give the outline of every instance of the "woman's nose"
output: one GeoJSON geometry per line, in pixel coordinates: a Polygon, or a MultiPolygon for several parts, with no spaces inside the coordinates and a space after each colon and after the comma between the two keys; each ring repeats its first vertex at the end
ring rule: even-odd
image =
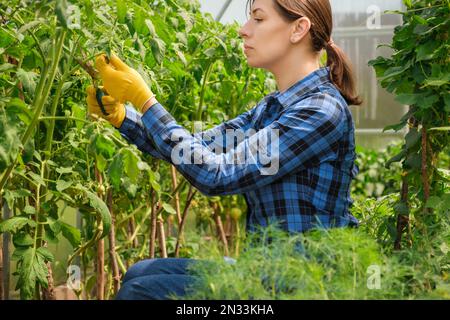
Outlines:
{"type": "Polygon", "coordinates": [[[239,36],[242,38],[246,37],[247,35],[248,37],[248,33],[246,27],[247,24],[244,24],[239,30],[239,36]]]}

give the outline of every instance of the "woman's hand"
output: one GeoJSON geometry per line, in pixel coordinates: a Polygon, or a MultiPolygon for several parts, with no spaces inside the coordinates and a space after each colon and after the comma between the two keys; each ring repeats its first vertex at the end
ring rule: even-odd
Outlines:
{"type": "MultiPolygon", "coordinates": [[[[119,102],[111,96],[105,94],[102,98],[102,102],[105,110],[109,115],[104,115],[97,101],[96,94],[96,89],[92,86],[87,87],[87,97],[88,111],[90,115],[94,114],[105,119],[111,123],[114,127],[119,128],[122,124],[126,114],[126,110],[124,104],[119,102]]],[[[100,89],[104,91],[102,87],[100,89]]]]}
{"type": "Polygon", "coordinates": [[[139,73],[128,66],[115,55],[113,53],[108,64],[106,55],[102,54],[96,58],[96,67],[102,79],[104,87],[109,94],[121,103],[127,102],[125,101],[131,102],[136,109],[141,112],[145,104],[155,96],[151,91],[139,73]]]}

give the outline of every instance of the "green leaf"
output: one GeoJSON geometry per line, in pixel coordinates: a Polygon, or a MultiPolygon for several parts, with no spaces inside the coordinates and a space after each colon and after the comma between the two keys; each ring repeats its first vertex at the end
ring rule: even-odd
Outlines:
{"type": "Polygon", "coordinates": [[[55,7],[55,12],[58,20],[60,23],[64,28],[68,28],[68,24],[67,19],[68,19],[67,15],[68,3],[66,0],[58,0],[55,7]]]}
{"type": "Polygon", "coordinates": [[[37,249],[37,254],[40,255],[45,262],[52,262],[54,261],[54,257],[52,253],[46,248],[45,247],[41,247],[37,249]]]}
{"type": "Polygon", "coordinates": [[[68,188],[72,185],[72,183],[71,181],[59,180],[56,183],[56,189],[60,192],[61,192],[68,188]]]}
{"type": "Polygon", "coordinates": [[[207,48],[209,49],[205,50],[204,54],[208,57],[211,58],[215,55],[216,51],[216,49],[214,48],[207,48]]]}
{"type": "Polygon", "coordinates": [[[427,129],[430,131],[450,131],[450,126],[448,127],[438,127],[427,129]]]}
{"type": "Polygon", "coordinates": [[[153,37],[157,36],[154,25],[153,24],[151,20],[150,19],[146,19],[145,22],[146,25],[149,30],[151,38],[152,37],[153,37]]]}
{"type": "Polygon", "coordinates": [[[395,100],[402,104],[407,105],[415,105],[423,95],[424,94],[401,94],[397,96],[396,96],[395,100]]]}
{"type": "Polygon", "coordinates": [[[420,170],[422,162],[422,159],[420,154],[415,154],[409,154],[405,160],[405,166],[415,170],[420,170]]]}
{"type": "Polygon", "coordinates": [[[55,12],[58,20],[62,26],[66,29],[81,29],[80,21],[81,21],[80,11],[78,7],[74,5],[70,4],[65,0],[58,0],[55,8],[55,12]]]}
{"type": "Polygon", "coordinates": [[[424,95],[422,98],[420,98],[417,104],[421,109],[427,109],[431,107],[437,102],[439,101],[439,96],[433,94],[425,97],[424,95]]]}
{"type": "Polygon", "coordinates": [[[113,141],[108,137],[102,134],[98,134],[94,136],[93,141],[90,146],[92,151],[96,154],[98,154],[102,155],[105,159],[109,159],[114,155],[115,151],[115,145],[113,141]]]}
{"type": "Polygon", "coordinates": [[[407,205],[403,202],[400,202],[395,205],[394,206],[394,212],[397,214],[404,215],[408,215],[409,213],[409,209],[407,205]]]}
{"type": "Polygon", "coordinates": [[[6,71],[13,70],[16,66],[12,64],[8,63],[3,63],[5,64],[0,65],[0,72],[4,72],[6,71]]]}
{"type": "Polygon", "coordinates": [[[385,167],[388,169],[392,163],[400,162],[401,161],[405,158],[407,154],[406,150],[402,150],[400,153],[393,157],[389,160],[386,162],[385,167]]]}
{"type": "Polygon", "coordinates": [[[39,175],[35,173],[30,171],[29,173],[28,171],[28,174],[36,184],[36,185],[40,185],[45,186],[46,184],[42,177],[39,175]]]}
{"type": "Polygon", "coordinates": [[[119,190],[121,181],[121,179],[123,172],[123,165],[122,156],[123,155],[119,154],[114,157],[110,166],[109,167],[108,172],[110,180],[115,190],[119,190]]]}
{"type": "Polygon", "coordinates": [[[29,248],[23,247],[17,247],[13,252],[12,257],[11,255],[11,260],[13,261],[17,261],[21,260],[26,253],[29,248]]]}
{"type": "Polygon", "coordinates": [[[70,81],[69,82],[65,82],[62,87],[61,90],[61,94],[68,90],[72,85],[74,83],[70,81]]]}
{"type": "Polygon", "coordinates": [[[87,196],[90,202],[90,206],[95,209],[98,214],[99,214],[101,219],[103,223],[103,231],[101,237],[104,237],[108,235],[111,225],[111,216],[108,208],[102,199],[101,199],[95,194],[87,190],[85,190],[87,196]]]}
{"type": "Polygon", "coordinates": [[[393,130],[397,132],[402,129],[406,126],[407,122],[402,122],[397,124],[386,126],[383,130],[383,132],[390,131],[388,130],[393,130]]]}
{"type": "Polygon", "coordinates": [[[437,209],[441,202],[441,199],[439,197],[435,196],[431,196],[428,200],[425,206],[427,208],[437,209]]]}
{"type": "Polygon", "coordinates": [[[120,23],[125,23],[126,16],[127,12],[127,7],[125,1],[121,0],[117,0],[116,4],[118,21],[120,23]]]}
{"type": "Polygon", "coordinates": [[[167,203],[163,203],[162,205],[164,210],[170,214],[171,214],[175,215],[176,213],[175,209],[169,204],[167,203]]]}
{"type": "Polygon", "coordinates": [[[446,112],[450,112],[450,93],[446,93],[445,95],[444,93],[445,110],[446,112]]]}
{"type": "Polygon", "coordinates": [[[419,130],[415,129],[412,128],[405,137],[406,145],[405,144],[406,149],[410,149],[414,147],[419,141],[421,137],[421,134],[417,131],[419,130]]]}
{"type": "Polygon", "coordinates": [[[163,40],[162,40],[159,38],[155,37],[150,40],[151,49],[154,57],[158,64],[161,64],[164,58],[166,47],[166,46],[163,40]]]}
{"type": "Polygon", "coordinates": [[[61,221],[58,220],[51,217],[49,217],[47,218],[48,226],[52,232],[53,232],[55,236],[59,234],[61,231],[61,221]]]}
{"type": "Polygon", "coordinates": [[[36,222],[26,217],[19,216],[15,216],[15,217],[10,218],[0,223],[0,233],[8,232],[13,233],[15,233],[27,225],[33,228],[37,227],[36,226],[36,222]]]}
{"type": "Polygon", "coordinates": [[[135,183],[136,182],[139,175],[140,170],[138,164],[140,161],[139,157],[134,154],[131,150],[127,149],[125,149],[122,154],[123,168],[124,171],[127,175],[131,182],[135,183]]]}
{"type": "Polygon", "coordinates": [[[34,241],[34,240],[29,233],[25,232],[20,232],[13,235],[13,243],[15,247],[21,247],[19,246],[26,247],[33,245],[34,241]]]}
{"type": "Polygon", "coordinates": [[[28,205],[26,205],[23,210],[23,212],[29,215],[32,215],[36,213],[36,209],[32,206],[28,205]]]}
{"type": "Polygon", "coordinates": [[[408,70],[411,65],[411,61],[409,61],[403,66],[397,66],[388,68],[384,73],[382,77],[379,78],[380,81],[384,81],[394,77],[400,76],[402,74],[407,70],[408,70]]]}
{"type": "Polygon", "coordinates": [[[416,49],[417,56],[416,58],[416,62],[418,62],[432,59],[434,56],[436,52],[435,51],[438,47],[439,46],[439,42],[434,40],[431,40],[422,45],[419,45],[416,49]]]}
{"type": "Polygon", "coordinates": [[[57,172],[60,174],[64,174],[73,173],[73,171],[71,167],[60,167],[62,168],[57,168],[56,171],[57,172]]]}
{"type": "Polygon", "coordinates": [[[34,94],[36,86],[36,83],[38,76],[35,72],[30,71],[26,71],[21,68],[20,67],[17,71],[16,75],[18,79],[22,84],[25,90],[31,94],[34,94]]]}
{"type": "Polygon", "coordinates": [[[18,98],[13,98],[8,102],[7,107],[7,111],[8,115],[18,115],[16,116],[28,126],[31,122],[32,118],[32,114],[27,105],[24,101],[18,98]]]}
{"type": "Polygon", "coordinates": [[[47,278],[48,272],[46,263],[53,261],[53,255],[45,248],[40,247],[36,251],[32,248],[28,248],[19,252],[15,252],[15,255],[18,259],[19,271],[18,269],[19,276],[16,289],[20,289],[20,298],[24,300],[33,299],[35,288],[37,282],[45,288],[48,286],[47,278]]]}
{"type": "Polygon", "coordinates": [[[138,188],[139,187],[135,184],[131,182],[129,178],[125,177],[123,180],[123,187],[125,190],[129,198],[135,198],[138,188]]]}
{"type": "Polygon", "coordinates": [[[60,222],[62,234],[71,244],[74,248],[78,247],[80,245],[81,241],[81,231],[74,227],[66,223],[62,222],[60,222]]]}

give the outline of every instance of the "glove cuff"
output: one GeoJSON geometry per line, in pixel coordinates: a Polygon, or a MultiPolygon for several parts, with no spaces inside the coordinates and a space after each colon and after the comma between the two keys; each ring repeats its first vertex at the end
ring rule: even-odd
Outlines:
{"type": "Polygon", "coordinates": [[[143,98],[139,100],[135,106],[139,109],[137,110],[142,113],[142,109],[143,110],[145,105],[146,105],[148,101],[152,100],[155,96],[150,90],[149,93],[142,97],[143,98]]]}

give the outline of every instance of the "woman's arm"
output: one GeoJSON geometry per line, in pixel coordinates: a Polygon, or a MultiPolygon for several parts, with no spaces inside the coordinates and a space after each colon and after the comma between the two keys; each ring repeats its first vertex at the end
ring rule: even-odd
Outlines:
{"type": "MultiPolygon", "coordinates": [[[[207,147],[211,150],[226,149],[233,147],[234,140],[226,139],[226,130],[234,129],[244,131],[251,127],[251,122],[254,108],[233,119],[225,122],[215,127],[202,132],[195,133],[192,137],[201,141],[203,145],[207,147]]],[[[126,105],[126,116],[122,126],[118,129],[122,136],[129,142],[136,145],[142,152],[147,153],[157,158],[170,162],[170,158],[164,157],[155,147],[152,140],[148,138],[147,132],[142,122],[142,115],[134,109],[131,105],[126,105]]],[[[145,114],[146,109],[144,109],[145,114]]]]}
{"type": "Polygon", "coordinates": [[[124,120],[122,124],[118,129],[121,134],[128,142],[136,145],[138,149],[145,153],[149,154],[156,158],[163,160],[170,161],[170,160],[163,156],[154,146],[152,141],[148,137],[141,119],[141,115],[130,105],[126,105],[126,115],[124,120]]]}
{"type": "Polygon", "coordinates": [[[318,94],[301,101],[297,105],[288,107],[278,120],[265,128],[248,137],[229,152],[217,154],[206,148],[200,140],[193,136],[176,122],[172,116],[159,104],[154,105],[143,115],[142,120],[145,127],[159,152],[166,157],[171,159],[176,168],[185,176],[187,180],[203,193],[207,195],[220,195],[244,193],[271,183],[286,175],[310,166],[315,166],[324,161],[335,160],[336,156],[337,145],[343,134],[344,113],[337,101],[327,95],[318,94]],[[179,156],[182,149],[183,157],[179,156]]]}

